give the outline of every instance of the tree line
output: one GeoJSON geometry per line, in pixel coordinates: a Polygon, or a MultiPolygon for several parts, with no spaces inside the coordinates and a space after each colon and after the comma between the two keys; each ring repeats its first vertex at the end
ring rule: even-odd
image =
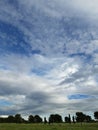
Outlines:
{"type": "Polygon", "coordinates": [[[64,120],[63,120],[61,115],[57,114],[51,114],[47,120],[45,116],[43,120],[39,115],[38,115],[32,116],[34,115],[29,115],[27,120],[24,119],[21,115],[22,114],[17,114],[13,116],[14,115],[9,115],[8,117],[4,118],[5,117],[0,117],[0,123],[46,123],[44,124],[49,123],[49,124],[54,123],[63,123],[61,122],[70,123],[76,123],[80,122],[82,125],[82,122],[93,122],[98,121],[98,111],[94,112],[94,118],[95,120],[92,119],[91,116],[87,115],[82,112],[77,112],[74,114],[76,115],[71,117],[70,113],[68,116],[64,117],[64,120]]]}

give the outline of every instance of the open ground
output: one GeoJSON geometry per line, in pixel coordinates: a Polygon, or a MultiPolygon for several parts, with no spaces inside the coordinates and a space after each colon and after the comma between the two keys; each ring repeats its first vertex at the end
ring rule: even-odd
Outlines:
{"type": "Polygon", "coordinates": [[[82,127],[80,123],[72,124],[63,123],[61,124],[50,124],[52,125],[46,124],[18,124],[10,123],[6,124],[8,123],[4,124],[6,123],[1,123],[0,126],[0,130],[98,130],[98,123],[84,123],[83,122],[82,127]]]}

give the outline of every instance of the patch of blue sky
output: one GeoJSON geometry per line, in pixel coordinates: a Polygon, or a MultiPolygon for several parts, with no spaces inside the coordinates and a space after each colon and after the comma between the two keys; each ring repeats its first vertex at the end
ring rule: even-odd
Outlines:
{"type": "Polygon", "coordinates": [[[92,63],[93,56],[89,54],[87,55],[85,55],[85,60],[84,58],[85,63],[87,63],[91,62],[92,63]]]}
{"type": "Polygon", "coordinates": [[[79,56],[85,56],[85,53],[74,53],[69,55],[72,57],[79,56]]]}
{"type": "Polygon", "coordinates": [[[12,5],[16,8],[18,8],[19,4],[18,6],[18,1],[16,0],[7,0],[10,5],[12,5]]]}
{"type": "Polygon", "coordinates": [[[20,30],[17,29],[19,28],[14,27],[14,26],[7,23],[1,22],[0,20],[0,36],[1,34],[0,38],[0,42],[3,44],[0,44],[0,48],[1,52],[10,52],[23,54],[27,55],[31,52],[31,48],[30,44],[26,43],[24,39],[25,36],[24,35],[20,30]]]}
{"type": "Polygon", "coordinates": [[[86,63],[92,62],[92,57],[93,59],[92,55],[88,54],[86,54],[83,52],[78,52],[76,53],[70,54],[69,57],[81,57],[84,61],[86,63]]]}
{"type": "Polygon", "coordinates": [[[91,95],[79,94],[73,94],[75,95],[70,95],[69,94],[68,99],[72,100],[73,99],[78,99],[76,100],[81,99],[87,99],[93,97],[91,95]]]}
{"type": "Polygon", "coordinates": [[[33,73],[39,76],[45,76],[47,73],[48,72],[42,69],[34,69],[31,71],[31,75],[33,73]]]}
{"type": "Polygon", "coordinates": [[[1,107],[6,106],[11,106],[13,104],[11,102],[7,101],[2,99],[1,101],[0,99],[0,106],[3,106],[1,107]]]}
{"type": "Polygon", "coordinates": [[[9,70],[9,67],[1,65],[0,66],[0,70],[9,70]]]}
{"type": "Polygon", "coordinates": [[[41,50],[32,50],[32,54],[34,55],[35,54],[41,54],[41,50]]]}
{"type": "Polygon", "coordinates": [[[19,38],[20,40],[22,35],[23,35],[21,31],[19,31],[17,27],[15,27],[11,24],[4,22],[0,21],[0,32],[8,34],[9,36],[13,36],[13,35],[19,38]]]}

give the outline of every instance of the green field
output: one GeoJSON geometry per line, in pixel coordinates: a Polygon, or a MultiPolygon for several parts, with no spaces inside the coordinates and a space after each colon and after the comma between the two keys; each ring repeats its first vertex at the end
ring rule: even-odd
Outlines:
{"type": "Polygon", "coordinates": [[[42,124],[5,124],[1,123],[0,126],[0,130],[98,130],[98,123],[93,123],[89,124],[91,123],[86,123],[81,126],[81,124],[70,124],[72,125],[66,124],[52,124],[50,125],[46,124],[48,125],[42,124]]]}

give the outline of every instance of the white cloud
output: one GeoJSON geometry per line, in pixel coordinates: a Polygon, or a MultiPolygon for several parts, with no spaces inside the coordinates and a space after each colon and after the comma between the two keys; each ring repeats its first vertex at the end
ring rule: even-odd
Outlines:
{"type": "MultiPolygon", "coordinates": [[[[4,2],[5,1],[0,1],[0,8],[0,20],[7,24],[10,24],[11,26],[16,28],[23,33],[24,40],[27,44],[31,46],[31,50],[40,50],[40,54],[31,54],[31,51],[29,56],[20,55],[20,54],[7,53],[4,55],[0,55],[0,98],[12,102],[11,106],[5,108],[5,112],[9,111],[10,114],[11,110],[14,114],[15,112],[30,113],[51,113],[55,110],[61,113],[68,112],[74,112],[79,110],[84,111],[93,111],[97,109],[97,105],[96,108],[93,108],[94,104],[98,105],[96,96],[98,92],[97,84],[98,85],[97,79],[98,65],[98,57],[97,53],[98,43],[97,28],[91,27],[92,22],[90,18],[95,18],[98,11],[97,6],[97,1],[92,0],[88,1],[81,0],[74,0],[70,1],[66,0],[52,0],[54,1],[47,0],[47,2],[44,0],[41,1],[37,0],[26,0],[22,1],[18,0],[19,7],[17,10],[14,6],[4,2]],[[93,95],[92,99],[80,100],[69,100],[68,97],[69,95],[78,94],[82,94],[93,95]],[[71,59],[69,55],[73,55],[71,59]],[[87,18],[83,15],[87,15],[87,18]],[[87,5],[84,3],[88,3],[87,5]]],[[[11,38],[11,44],[17,44],[13,37],[9,37],[7,34],[0,32],[0,37],[1,35],[4,39],[11,38]]],[[[4,41],[5,45],[9,43],[4,41]]]]}
{"type": "MultiPolygon", "coordinates": [[[[6,113],[11,111],[14,113],[20,112],[25,114],[36,113],[44,114],[49,113],[47,114],[54,112],[54,110],[62,114],[65,110],[66,108],[66,113],[70,113],[69,112],[73,113],[80,109],[82,111],[86,111],[89,107],[89,103],[92,108],[90,109],[95,110],[92,106],[94,105],[90,103],[89,99],[83,100],[69,100],[68,97],[69,95],[78,94],[88,94],[93,96],[96,97],[96,96],[98,92],[96,79],[95,78],[96,74],[91,75],[91,68],[86,65],[84,70],[84,66],[83,61],[81,61],[77,58],[70,58],[64,57],[54,58],[50,57],[48,58],[43,56],[37,55],[29,57],[16,57],[16,55],[10,55],[12,56],[7,56],[7,59],[5,56],[6,62],[3,64],[11,67],[10,68],[10,70],[5,70],[1,68],[0,75],[0,91],[1,99],[3,99],[11,102],[12,104],[11,106],[7,107],[3,110],[3,107],[2,110],[6,113]],[[44,75],[39,75],[39,72],[35,73],[34,72],[30,73],[32,68],[35,68],[36,65],[38,71],[40,66],[44,69],[44,67],[49,68],[45,70],[47,73],[44,75]],[[15,66],[14,61],[15,63],[14,58],[18,63],[15,68],[15,66]],[[83,108],[82,110],[81,105],[82,104],[83,105],[87,104],[83,108]],[[34,62],[29,62],[32,61],[34,62]],[[21,69],[16,69],[19,68],[21,69]],[[67,80],[70,79],[72,80],[67,80]],[[43,111],[46,110],[48,111],[43,111]]],[[[92,97],[93,102],[97,102],[96,99],[92,97]]]]}
{"type": "Polygon", "coordinates": [[[94,16],[95,18],[98,12],[98,8],[97,7],[98,1],[96,0],[85,0],[87,1],[83,0],[72,0],[72,2],[73,2],[75,7],[81,11],[83,11],[83,12],[88,14],[90,16],[96,15],[94,16]],[[85,2],[86,2],[86,3],[85,4],[85,2]]]}
{"type": "Polygon", "coordinates": [[[97,7],[98,1],[96,0],[71,0],[72,1],[66,0],[56,0],[50,1],[52,0],[47,0],[47,2],[44,0],[35,0],[37,1],[33,0],[33,1],[31,0],[27,1],[29,0],[25,0],[23,1],[19,1],[21,4],[26,6],[30,9],[33,8],[34,4],[37,8],[42,8],[40,9],[45,11],[45,12],[50,14],[54,16],[61,16],[67,14],[65,15],[70,15],[68,14],[69,12],[71,16],[72,12],[76,14],[77,13],[79,15],[77,11],[81,11],[79,12],[90,16],[94,16],[94,15],[96,16],[98,12],[98,8],[97,7]]]}
{"type": "MultiPolygon", "coordinates": [[[[39,50],[41,54],[55,56],[66,55],[74,53],[83,52],[83,53],[87,52],[88,53],[95,50],[95,47],[92,48],[92,42],[89,46],[89,44],[91,37],[94,37],[95,41],[97,38],[97,29],[94,28],[92,22],[90,24],[90,20],[89,17],[87,22],[85,14],[84,12],[88,13],[88,16],[93,16],[90,12],[91,6],[94,6],[93,7],[97,5],[97,1],[92,1],[88,2],[88,0],[87,1],[89,4],[86,5],[84,0],[82,1],[72,0],[71,2],[67,0],[60,0],[62,1],[56,0],[52,1],[48,0],[46,3],[45,0],[40,1],[38,0],[37,1],[33,0],[25,0],[23,1],[18,1],[18,9],[14,8],[13,4],[9,4],[8,2],[1,1],[1,5],[2,5],[0,9],[1,11],[0,19],[6,23],[7,23],[15,27],[20,31],[23,33],[24,37],[23,36],[24,41],[30,45],[32,50],[39,50]],[[59,16],[60,14],[60,19],[56,18],[57,15],[59,16]],[[52,15],[56,14],[54,15],[56,15],[55,17],[51,16],[52,15]],[[88,49],[87,45],[88,46],[90,47],[88,49]],[[6,3],[6,7],[4,7],[5,5],[6,3]],[[44,9],[45,13],[43,11],[44,9]],[[49,14],[46,13],[49,12],[49,14]],[[78,12],[79,14],[76,13],[78,12]]],[[[13,39],[10,41],[14,44],[17,44],[17,40],[16,42],[14,37],[8,37],[9,39],[13,39]]]]}
{"type": "Polygon", "coordinates": [[[30,9],[33,8],[34,5],[38,8],[45,11],[46,13],[50,14],[50,15],[55,17],[73,15],[78,15],[78,17],[80,12],[81,14],[81,16],[86,15],[86,17],[91,18],[97,19],[98,18],[97,13],[98,15],[98,10],[97,6],[98,2],[97,0],[72,0],[71,1],[67,0],[56,0],[50,1],[52,0],[47,0],[47,2],[44,0],[35,0],[37,1],[33,0],[34,1],[30,0],[29,1],[27,0],[26,0],[22,2],[20,1],[18,2],[22,3],[22,4],[27,6],[29,10],[30,9]]]}

